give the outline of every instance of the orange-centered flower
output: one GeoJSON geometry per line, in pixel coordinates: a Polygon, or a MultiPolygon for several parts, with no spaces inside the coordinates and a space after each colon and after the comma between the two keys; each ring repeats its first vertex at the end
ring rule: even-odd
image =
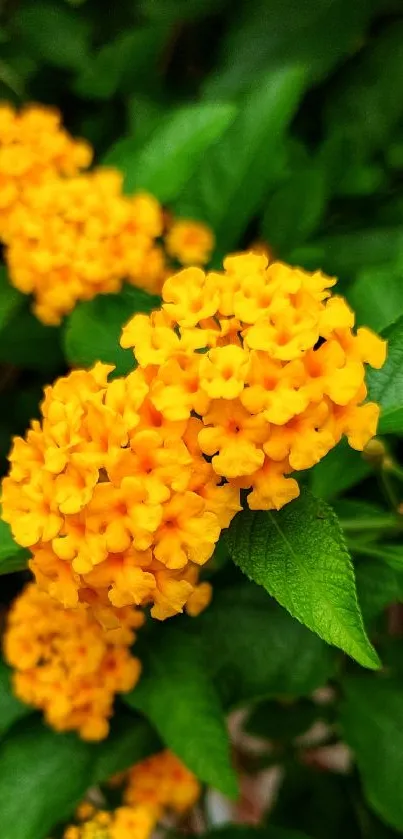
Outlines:
{"type": "Polygon", "coordinates": [[[201,222],[183,219],[179,219],[174,221],[167,234],[166,239],[166,245],[167,253],[183,265],[203,265],[208,263],[214,247],[214,237],[212,232],[209,227],[201,222]]]}
{"type": "MultiPolygon", "coordinates": [[[[375,433],[379,411],[378,406],[365,401],[365,363],[380,368],[385,361],[386,343],[365,327],[353,333],[354,315],[343,298],[331,295],[330,289],[336,281],[318,272],[312,273],[277,262],[270,263],[264,254],[247,253],[226,257],[223,272],[204,273],[200,268],[188,268],[168,278],[164,284],[161,322],[165,312],[165,329],[169,318],[175,339],[165,343],[165,353],[159,357],[159,373],[150,390],[150,399],[167,421],[191,416],[199,419],[197,442],[218,477],[234,487],[250,488],[249,503],[255,509],[279,508],[298,494],[298,484],[288,473],[313,467],[345,434],[353,447],[361,449],[375,433]]],[[[138,334],[133,330],[130,340],[139,363],[151,370],[152,359],[145,349],[153,343],[153,332],[157,332],[157,317],[154,313],[138,334]]],[[[129,345],[130,323],[126,328],[124,346],[129,345]]]]}
{"type": "Polygon", "coordinates": [[[148,839],[155,825],[155,821],[152,814],[148,809],[141,807],[128,807],[122,806],[113,811],[97,810],[89,806],[88,811],[92,815],[87,819],[78,818],[79,824],[68,826],[63,835],[63,839],[148,839]]]}
{"type": "Polygon", "coordinates": [[[123,805],[112,812],[97,810],[85,800],[79,807],[76,813],[76,825],[69,826],[64,834],[64,839],[148,839],[151,832],[160,820],[167,815],[181,816],[193,807],[201,793],[201,788],[195,776],[170,751],[164,751],[136,764],[128,771],[111,779],[110,786],[117,787],[124,783],[123,805]]]}
{"type": "Polygon", "coordinates": [[[62,127],[60,115],[56,110],[39,106],[29,106],[17,113],[9,104],[0,106],[0,240],[6,245],[5,256],[11,283],[22,292],[33,296],[33,311],[43,323],[56,325],[80,301],[91,300],[95,295],[119,292],[125,281],[157,295],[170,271],[170,258],[184,265],[205,263],[209,260],[215,238],[207,225],[189,220],[171,220],[154,197],[143,192],[127,197],[123,192],[123,177],[117,170],[100,167],[88,173],[93,151],[86,142],[72,138],[62,127]]]}
{"type": "Polygon", "coordinates": [[[127,805],[144,807],[150,810],[157,820],[168,810],[181,815],[193,807],[200,795],[201,791],[200,784],[196,778],[171,751],[165,750],[148,758],[132,767],[126,775],[126,785],[124,795],[124,800],[127,805]]]}
{"type": "Polygon", "coordinates": [[[4,650],[7,661],[14,668],[13,685],[16,694],[22,701],[44,711],[46,722],[58,731],[77,730],[83,739],[100,740],[107,736],[115,693],[132,690],[140,674],[140,661],[131,654],[130,648],[135,638],[134,630],[142,625],[143,615],[131,607],[119,612],[119,626],[106,630],[85,606],[72,610],[66,610],[32,582],[24,590],[11,607],[4,639],[4,650]]]}
{"type": "Polygon", "coordinates": [[[34,105],[27,106],[18,113],[7,103],[1,103],[0,108],[0,238],[7,238],[10,219],[14,211],[24,204],[27,190],[34,188],[41,189],[45,183],[59,176],[64,178],[73,176],[90,165],[93,151],[85,141],[73,139],[62,127],[59,113],[55,109],[34,105]]]}
{"type": "Polygon", "coordinates": [[[143,194],[127,197],[122,194],[122,175],[115,170],[99,169],[69,179],[53,178],[38,186],[26,188],[24,201],[15,208],[9,223],[6,239],[6,255],[11,281],[21,292],[34,295],[34,313],[46,324],[58,324],[63,316],[71,311],[79,300],[89,300],[98,294],[112,293],[120,290],[124,280],[153,292],[159,292],[165,272],[164,254],[156,242],[163,230],[162,211],[157,201],[151,196],[143,194]]]}
{"type": "Polygon", "coordinates": [[[10,473],[3,483],[3,517],[10,522],[16,541],[32,550],[31,567],[39,584],[67,607],[74,607],[81,601],[111,604],[115,607],[152,605],[152,615],[161,619],[182,611],[189,600],[189,612],[195,616],[210,600],[210,586],[198,583],[199,569],[211,556],[223,526],[227,526],[239,508],[239,489],[224,485],[210,464],[206,463],[190,431],[193,421],[188,412],[166,419],[155,405],[152,396],[161,382],[158,367],[139,368],[123,378],[108,382],[111,366],[98,363],[91,371],[76,371],[47,388],[42,406],[43,422],[34,421],[26,439],[16,438],[10,457],[10,473]],[[195,480],[202,469],[203,481],[195,480]]]}

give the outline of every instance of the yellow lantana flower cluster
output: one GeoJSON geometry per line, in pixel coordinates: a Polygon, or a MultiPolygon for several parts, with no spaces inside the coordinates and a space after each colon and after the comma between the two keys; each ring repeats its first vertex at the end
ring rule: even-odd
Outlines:
{"type": "Polygon", "coordinates": [[[76,820],[82,823],[68,827],[64,834],[64,839],[147,839],[158,822],[168,814],[182,815],[191,809],[200,797],[201,787],[197,779],[172,752],[165,750],[136,764],[118,779],[125,782],[123,797],[123,805],[112,812],[97,810],[85,801],[78,809],[76,820]]]}
{"type": "Polygon", "coordinates": [[[73,139],[62,127],[59,112],[54,109],[31,105],[18,112],[8,103],[0,103],[0,239],[7,238],[9,221],[14,209],[24,203],[27,189],[38,187],[58,176],[70,177],[89,166],[92,159],[92,150],[85,141],[73,139]]]}
{"type": "Polygon", "coordinates": [[[152,814],[146,808],[138,807],[134,808],[128,807],[119,807],[114,811],[96,810],[92,809],[90,819],[82,820],[80,824],[70,826],[64,831],[63,839],[148,839],[151,834],[155,824],[152,814]]]}
{"type": "Polygon", "coordinates": [[[156,821],[160,819],[167,810],[179,815],[184,813],[192,808],[200,797],[201,787],[195,775],[169,750],[165,750],[134,765],[128,772],[126,776],[126,787],[124,793],[124,802],[130,806],[141,806],[147,808],[154,816],[156,821]]]}
{"type": "Polygon", "coordinates": [[[145,194],[127,197],[122,194],[122,176],[116,170],[99,169],[61,181],[56,179],[26,192],[26,201],[14,210],[10,223],[6,257],[13,285],[26,294],[35,294],[33,311],[46,324],[58,324],[65,314],[71,311],[78,300],[92,299],[95,295],[120,291],[124,279],[153,293],[159,291],[166,271],[163,251],[154,241],[163,233],[163,218],[161,206],[153,197],[145,194]]]}
{"type": "Polygon", "coordinates": [[[34,312],[44,324],[56,325],[81,300],[89,300],[98,294],[113,293],[120,290],[125,280],[152,293],[158,293],[170,269],[167,254],[182,263],[204,264],[209,259],[214,243],[212,234],[205,225],[196,222],[168,220],[157,200],[144,192],[130,197],[123,195],[123,177],[118,171],[102,167],[89,172],[80,172],[91,164],[92,150],[86,142],[74,140],[61,126],[58,111],[34,105],[17,114],[8,104],[0,107],[0,238],[6,245],[5,255],[11,283],[22,292],[34,296],[34,312]],[[166,252],[162,240],[166,233],[166,252]]]}
{"type": "MultiPolygon", "coordinates": [[[[3,481],[2,494],[3,518],[10,523],[14,537],[19,544],[31,549],[33,556],[30,566],[39,584],[67,607],[75,607],[79,602],[111,604],[115,607],[152,605],[151,615],[163,619],[182,611],[185,606],[190,614],[197,615],[210,599],[210,585],[198,582],[199,568],[211,557],[222,528],[226,528],[239,508],[239,489],[223,483],[197,448],[198,421],[186,415],[170,417],[158,408],[153,394],[165,386],[156,366],[143,370],[140,366],[127,376],[107,381],[113,367],[98,362],[90,371],[75,371],[46,389],[42,405],[43,423],[34,420],[25,440],[16,437],[10,456],[10,473],[3,481]]],[[[198,354],[185,355],[191,403],[198,390],[198,354]],[[195,364],[192,372],[188,360],[195,364]]],[[[175,333],[168,329],[171,341],[177,341],[175,333]]]]}
{"type": "Polygon", "coordinates": [[[107,735],[115,694],[131,690],[139,678],[141,666],[139,660],[132,655],[130,648],[135,639],[135,630],[143,624],[143,615],[131,607],[119,611],[119,624],[107,631],[101,625],[91,611],[83,607],[72,610],[65,609],[34,583],[29,583],[10,609],[4,640],[4,651],[6,659],[13,669],[13,690],[20,700],[43,711],[48,724],[58,731],[76,730],[85,740],[101,740],[107,735]]]}
{"type": "Polygon", "coordinates": [[[205,466],[228,489],[250,489],[247,502],[252,509],[278,509],[299,495],[299,485],[290,473],[312,467],[345,435],[353,448],[361,450],[376,431],[379,409],[375,403],[366,402],[365,363],[377,368],[384,364],[387,344],[368,329],[360,328],[353,334],[354,316],[343,297],[331,296],[329,289],[336,281],[319,272],[312,273],[277,262],[270,263],[265,255],[249,253],[226,257],[223,272],[204,273],[200,268],[188,268],[168,278],[164,285],[162,309],[148,316],[136,314],[123,331],[122,347],[133,347],[136,360],[150,382],[149,399],[166,423],[190,423],[193,448],[207,458],[205,466]]]}
{"type": "Polygon", "coordinates": [[[205,225],[199,222],[183,219],[178,219],[172,223],[168,230],[165,241],[165,244],[168,255],[180,263],[185,266],[192,265],[204,265],[209,261],[214,245],[214,237],[212,231],[205,225]]]}

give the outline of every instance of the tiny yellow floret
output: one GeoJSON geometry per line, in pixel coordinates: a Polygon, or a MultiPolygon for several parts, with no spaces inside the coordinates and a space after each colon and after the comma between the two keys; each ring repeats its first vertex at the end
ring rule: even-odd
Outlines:
{"type": "Polygon", "coordinates": [[[205,223],[189,220],[179,219],[174,221],[166,236],[166,247],[168,255],[175,259],[184,266],[193,265],[203,265],[209,262],[215,243],[214,236],[209,227],[205,223]]]}

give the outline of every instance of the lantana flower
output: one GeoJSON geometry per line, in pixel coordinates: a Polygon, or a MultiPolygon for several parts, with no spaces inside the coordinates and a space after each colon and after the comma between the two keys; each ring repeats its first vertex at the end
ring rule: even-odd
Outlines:
{"type": "Polygon", "coordinates": [[[21,701],[43,711],[48,724],[58,731],[76,730],[84,740],[100,740],[107,736],[115,694],[129,691],[135,686],[141,671],[140,661],[132,654],[131,647],[136,637],[135,630],[143,624],[143,614],[131,607],[119,611],[119,621],[105,629],[91,611],[82,606],[73,610],[65,609],[34,583],[29,583],[11,607],[4,637],[4,651],[6,659],[13,669],[12,681],[15,694],[21,701]]]}

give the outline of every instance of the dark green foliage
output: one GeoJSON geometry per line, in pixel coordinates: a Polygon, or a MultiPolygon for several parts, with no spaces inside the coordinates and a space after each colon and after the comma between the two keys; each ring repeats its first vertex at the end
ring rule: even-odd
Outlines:
{"type": "Polygon", "coordinates": [[[15,698],[12,691],[11,676],[11,671],[4,662],[0,659],[0,706],[1,710],[0,729],[1,736],[16,722],[31,713],[32,710],[15,698]]]}
{"type": "Polygon", "coordinates": [[[125,698],[129,705],[141,711],[149,718],[164,741],[200,779],[218,788],[227,795],[237,797],[237,781],[230,762],[229,745],[223,712],[213,683],[208,674],[200,640],[172,625],[160,627],[146,637],[139,652],[144,664],[144,670],[140,684],[125,698]]]}
{"type": "Polygon", "coordinates": [[[396,321],[384,332],[384,336],[388,341],[388,357],[383,369],[376,374],[372,370],[369,376],[369,392],[372,399],[380,403],[382,410],[379,430],[383,433],[403,433],[403,375],[402,371],[403,353],[403,317],[396,321]]]}
{"type": "Polygon", "coordinates": [[[44,727],[36,716],[24,721],[10,732],[0,746],[0,813],[4,834],[11,839],[44,839],[55,823],[68,816],[79,802],[91,780],[92,756],[90,747],[72,735],[59,735],[44,727]]]}
{"type": "Polygon", "coordinates": [[[401,722],[402,708],[402,680],[391,681],[386,678],[355,677],[347,680],[344,685],[345,697],[341,712],[341,721],[345,738],[349,745],[354,749],[364,790],[370,804],[382,819],[399,831],[403,831],[403,806],[401,766],[402,740],[403,735],[401,722]]]}
{"type": "Polygon", "coordinates": [[[259,587],[251,583],[247,584],[240,577],[237,584],[216,591],[211,607],[197,620],[206,648],[208,665],[225,706],[244,705],[265,697],[283,695],[294,697],[307,695],[322,684],[332,675],[334,668],[334,657],[330,648],[316,636],[292,618],[259,587]]]}
{"type": "Polygon", "coordinates": [[[138,289],[127,286],[120,295],[100,295],[91,301],[80,303],[67,319],[64,335],[64,343],[66,358],[71,365],[91,367],[97,360],[115,365],[117,375],[126,375],[134,366],[133,352],[120,348],[119,340],[122,328],[135,312],[149,312],[158,306],[159,299],[138,289]]]}
{"type": "MultiPolygon", "coordinates": [[[[58,106],[68,130],[94,144],[95,162],[120,168],[127,195],[140,188],[151,191],[171,214],[207,221],[217,237],[211,267],[219,269],[223,255],[263,240],[274,255],[295,265],[335,275],[360,324],[383,332],[390,345],[384,369],[368,373],[369,397],[381,404],[380,432],[386,449],[364,456],[343,442],[300,479],[302,496],[279,512],[241,512],[223,537],[203,574],[213,585],[212,605],[196,619],[180,616],[163,624],[149,619],[135,645],[144,669],[137,688],[117,702],[109,736],[99,744],[84,743],[74,735],[56,734],[13,695],[10,669],[0,661],[0,839],[58,839],[88,787],[104,786],[109,777],[162,748],[171,748],[203,783],[235,798],[241,775],[273,768],[278,789],[257,827],[229,824],[218,830],[203,797],[201,839],[392,839],[403,834],[403,445],[403,5],[399,0],[121,0],[5,0],[0,11],[0,97],[17,105],[37,101],[58,106]],[[243,735],[257,739],[259,748],[251,750],[243,735]],[[233,738],[234,713],[243,734],[233,738]]],[[[43,326],[32,314],[29,300],[10,285],[4,265],[0,267],[0,471],[5,475],[12,436],[25,433],[31,420],[39,416],[43,387],[73,367],[87,367],[99,360],[116,366],[112,375],[124,375],[134,368],[133,353],[118,346],[121,328],[135,312],[150,312],[161,300],[126,284],[120,293],[80,303],[59,328],[43,326]]],[[[0,520],[1,621],[6,620],[7,607],[29,577],[27,552],[14,543],[8,525],[0,520]]],[[[171,833],[176,838],[192,831],[190,820],[171,833]]]]}

